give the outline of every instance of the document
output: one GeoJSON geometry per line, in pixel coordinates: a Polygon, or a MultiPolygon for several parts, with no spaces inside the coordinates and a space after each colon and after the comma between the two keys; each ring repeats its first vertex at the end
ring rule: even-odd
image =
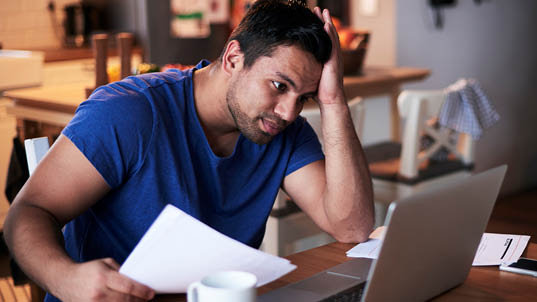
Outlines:
{"type": "MultiPolygon", "coordinates": [[[[523,235],[484,233],[481,240],[472,265],[475,266],[491,266],[503,264],[510,264],[518,260],[529,242],[530,236],[523,235]]],[[[378,258],[382,242],[383,233],[386,227],[379,227],[370,236],[368,241],[359,244],[346,252],[348,257],[367,258],[374,259],[378,258]]]]}
{"type": "Polygon", "coordinates": [[[152,288],[158,293],[179,293],[186,292],[188,285],[195,281],[199,281],[205,276],[214,272],[230,270],[246,271],[255,274],[258,279],[257,286],[261,286],[283,276],[296,268],[290,261],[260,251],[228,237],[211,228],[172,205],[167,205],[120,268],[119,272],[135,280],[152,288]]]}
{"type": "Polygon", "coordinates": [[[383,237],[387,226],[380,226],[375,229],[369,236],[368,241],[366,241],[357,245],[348,251],[346,253],[348,257],[365,258],[374,259],[378,258],[379,250],[380,252],[381,242],[383,237]]]}
{"type": "Polygon", "coordinates": [[[504,264],[508,265],[518,260],[529,242],[530,236],[522,235],[504,234],[488,233],[484,233],[475,256],[473,263],[474,266],[478,266],[497,265],[504,264]]]}
{"type": "Polygon", "coordinates": [[[357,245],[350,250],[346,252],[347,257],[365,258],[374,259],[378,258],[379,253],[381,245],[381,239],[371,239],[371,238],[366,241],[357,245]]]}

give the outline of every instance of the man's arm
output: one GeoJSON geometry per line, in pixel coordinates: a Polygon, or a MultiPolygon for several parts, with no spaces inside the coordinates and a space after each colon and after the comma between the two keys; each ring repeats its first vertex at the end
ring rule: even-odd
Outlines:
{"type": "Polygon", "coordinates": [[[65,252],[61,229],[67,222],[79,215],[104,196],[109,190],[108,185],[96,169],[69,139],[61,135],[16,197],[9,211],[4,227],[5,237],[10,250],[19,264],[28,275],[44,289],[64,301],[82,301],[101,300],[120,301],[129,300],[141,301],[151,299],[154,294],[151,289],[118,273],[119,265],[111,258],[101,259],[84,263],[75,263],[65,252]]]}
{"type": "Polygon", "coordinates": [[[345,98],[343,90],[343,76],[339,40],[328,11],[321,12],[319,8],[315,8],[315,12],[325,24],[324,28],[332,40],[332,53],[330,59],[323,67],[318,92],[318,102],[320,107],[325,157],[325,161],[318,161],[310,164],[294,172],[286,177],[283,184],[284,189],[299,206],[323,229],[342,242],[360,242],[366,240],[373,227],[374,220],[373,193],[370,175],[363,151],[355,130],[345,98]]]}

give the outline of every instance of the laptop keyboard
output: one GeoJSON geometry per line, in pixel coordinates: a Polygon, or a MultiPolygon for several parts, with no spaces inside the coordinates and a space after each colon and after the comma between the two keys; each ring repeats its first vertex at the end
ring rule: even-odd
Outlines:
{"type": "Polygon", "coordinates": [[[336,294],[330,297],[321,300],[321,302],[356,302],[360,301],[365,287],[365,283],[361,283],[346,290],[342,292],[336,294]]]}

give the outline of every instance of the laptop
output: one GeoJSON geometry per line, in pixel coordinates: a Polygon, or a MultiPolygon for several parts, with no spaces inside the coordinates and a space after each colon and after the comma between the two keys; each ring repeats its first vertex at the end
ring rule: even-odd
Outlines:
{"type": "Polygon", "coordinates": [[[464,282],[471,268],[474,257],[496,200],[507,166],[503,165],[473,176],[451,182],[427,191],[421,192],[410,197],[393,202],[389,207],[386,222],[387,226],[378,259],[355,258],[299,282],[275,290],[258,297],[258,302],[273,301],[283,302],[320,301],[424,301],[443,293],[464,282]]]}

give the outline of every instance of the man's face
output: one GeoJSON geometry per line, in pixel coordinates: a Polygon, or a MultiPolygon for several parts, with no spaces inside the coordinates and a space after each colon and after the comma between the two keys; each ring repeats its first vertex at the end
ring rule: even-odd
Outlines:
{"type": "Polygon", "coordinates": [[[264,56],[259,57],[249,69],[243,69],[239,71],[232,77],[226,97],[228,107],[237,127],[246,138],[260,145],[268,143],[289,124],[295,120],[302,109],[305,102],[310,98],[315,96],[322,70],[322,65],[316,61],[312,54],[304,51],[296,46],[278,46],[270,57],[264,56]]]}

